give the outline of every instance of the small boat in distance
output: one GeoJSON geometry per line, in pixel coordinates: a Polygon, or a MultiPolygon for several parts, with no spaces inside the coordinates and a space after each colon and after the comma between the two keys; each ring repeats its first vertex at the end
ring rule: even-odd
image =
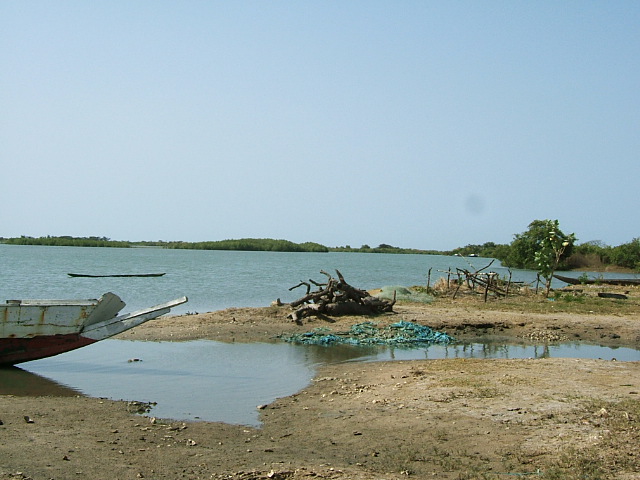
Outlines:
{"type": "Polygon", "coordinates": [[[117,316],[125,304],[116,294],[106,293],[98,299],[78,300],[7,300],[5,304],[0,304],[0,366],[11,365],[52,356],[82,347],[113,336],[170,312],[171,308],[189,301],[186,296],[161,304],[131,313],[117,316]]]}
{"type": "Polygon", "coordinates": [[[590,279],[586,278],[578,278],[570,277],[554,274],[553,276],[557,279],[569,284],[575,285],[586,284],[595,284],[610,285],[627,286],[640,285],[640,279],[638,278],[617,279],[607,278],[590,279]]]}
{"type": "Polygon", "coordinates": [[[73,277],[101,278],[112,277],[160,277],[165,275],[165,273],[157,273],[135,274],[108,274],[104,275],[86,274],[72,273],[68,273],[68,276],[73,277]]]}

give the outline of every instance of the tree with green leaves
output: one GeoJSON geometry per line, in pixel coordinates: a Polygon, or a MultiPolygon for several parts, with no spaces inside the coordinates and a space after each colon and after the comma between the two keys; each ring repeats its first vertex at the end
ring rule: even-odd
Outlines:
{"type": "Polygon", "coordinates": [[[618,246],[611,249],[611,259],[616,265],[640,271],[640,238],[634,238],[632,241],[618,246]]]}
{"type": "MultiPolygon", "coordinates": [[[[538,270],[538,262],[536,259],[536,254],[540,249],[542,241],[549,236],[549,232],[553,230],[562,238],[569,238],[558,228],[558,221],[546,220],[535,220],[528,225],[528,230],[522,233],[514,235],[514,239],[510,245],[506,258],[502,261],[505,266],[509,267],[534,270],[538,270]]],[[[561,256],[561,261],[571,255],[573,247],[573,242],[567,246],[561,256]]]]}
{"type": "Polygon", "coordinates": [[[514,239],[511,244],[509,253],[507,257],[503,262],[505,266],[516,268],[532,270],[536,268],[535,257],[535,253],[537,250],[537,246],[544,236],[544,221],[540,220],[535,220],[528,225],[528,230],[522,233],[514,235],[514,239]]]}
{"type": "Polygon", "coordinates": [[[544,220],[542,225],[544,234],[537,245],[537,248],[534,256],[538,272],[545,280],[546,284],[545,295],[548,296],[551,286],[553,275],[557,268],[566,251],[572,247],[576,239],[574,234],[565,235],[560,229],[558,220],[544,220]]]}

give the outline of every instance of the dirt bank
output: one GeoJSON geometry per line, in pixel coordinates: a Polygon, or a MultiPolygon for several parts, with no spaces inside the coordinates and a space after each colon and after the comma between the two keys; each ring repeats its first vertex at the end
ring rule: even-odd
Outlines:
{"type": "Polygon", "coordinates": [[[635,347],[640,345],[640,289],[636,289],[628,301],[633,307],[624,314],[613,312],[600,313],[590,312],[579,314],[554,310],[552,305],[546,312],[540,313],[515,309],[504,310],[505,303],[484,304],[480,299],[440,300],[432,304],[400,303],[395,306],[393,313],[373,317],[347,316],[337,318],[306,318],[301,326],[287,319],[288,307],[234,308],[202,314],[174,317],[145,324],[124,334],[119,338],[141,340],[188,340],[205,338],[225,342],[256,342],[273,341],[279,334],[304,332],[319,327],[333,329],[338,331],[347,329],[350,325],[369,320],[384,325],[402,320],[417,322],[448,333],[463,341],[472,340],[487,336],[502,337],[511,342],[552,341],[578,341],[611,346],[626,346],[635,347]]]}
{"type": "MultiPolygon", "coordinates": [[[[640,478],[640,461],[636,453],[640,438],[640,362],[561,359],[517,360],[468,360],[454,359],[380,363],[350,363],[322,368],[311,385],[295,395],[277,400],[261,409],[262,428],[203,422],[186,423],[166,421],[132,413],[139,405],[85,397],[24,397],[0,396],[0,478],[66,479],[71,478],[114,479],[156,478],[161,479],[279,479],[326,478],[355,479],[440,478],[444,479],[497,478],[535,473],[535,478],[640,478]]],[[[466,340],[495,334],[515,342],[573,340],[638,347],[640,343],[640,310],[632,303],[619,315],[607,308],[605,313],[533,312],[463,300],[458,302],[440,301],[433,304],[398,304],[395,314],[376,318],[377,323],[414,320],[466,340]]],[[[280,333],[306,331],[317,326],[345,329],[364,318],[312,319],[299,326],[287,319],[283,306],[231,310],[167,318],[140,327],[120,338],[153,340],[205,338],[229,342],[271,341],[280,333]]]]}

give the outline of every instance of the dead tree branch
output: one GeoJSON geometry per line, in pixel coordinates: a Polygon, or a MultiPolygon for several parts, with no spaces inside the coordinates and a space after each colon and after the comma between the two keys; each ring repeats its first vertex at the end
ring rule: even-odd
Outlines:
{"type": "Polygon", "coordinates": [[[346,315],[373,315],[392,311],[396,301],[395,294],[392,301],[371,296],[368,292],[351,286],[345,279],[341,272],[336,270],[337,279],[322,269],[321,274],[326,275],[328,279],[326,283],[321,283],[310,280],[313,285],[319,287],[317,291],[310,292],[310,283],[302,282],[288,290],[292,290],[303,285],[307,286],[307,293],[299,299],[288,304],[295,310],[287,316],[298,323],[304,317],[323,315],[335,316],[346,315]]]}

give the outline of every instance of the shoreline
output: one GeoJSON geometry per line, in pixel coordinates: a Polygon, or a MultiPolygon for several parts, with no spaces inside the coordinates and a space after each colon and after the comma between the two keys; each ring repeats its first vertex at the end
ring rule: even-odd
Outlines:
{"type": "Polygon", "coordinates": [[[347,315],[339,317],[333,322],[313,317],[304,319],[304,323],[299,325],[287,319],[288,306],[229,308],[212,312],[169,317],[145,324],[115,337],[127,340],[164,341],[178,341],[206,339],[229,343],[237,342],[246,343],[275,341],[276,335],[307,332],[318,327],[339,330],[344,330],[357,323],[373,321],[381,327],[402,320],[415,322],[449,334],[462,341],[471,341],[480,337],[500,337],[516,343],[575,341],[610,346],[638,348],[640,344],[640,307],[635,315],[599,314],[581,314],[558,312],[540,313],[478,309],[467,303],[462,302],[457,305],[399,303],[394,306],[394,312],[373,317],[347,315]]]}
{"type": "MultiPolygon", "coordinates": [[[[318,478],[366,480],[434,477],[439,479],[492,478],[492,471],[523,475],[554,470],[568,464],[562,478],[588,474],[576,466],[590,464],[577,458],[573,466],[567,458],[576,454],[598,457],[610,478],[638,479],[637,441],[640,395],[640,362],[625,362],[552,358],[516,360],[479,360],[451,359],[339,364],[321,367],[310,385],[297,393],[260,407],[261,428],[210,422],[179,422],[154,418],[153,411],[138,416],[138,403],[85,397],[20,397],[0,395],[0,480],[19,479],[47,480],[84,477],[98,479],[303,479],[318,478]]],[[[270,342],[278,334],[308,331],[319,326],[344,330],[354,323],[370,320],[383,324],[404,320],[417,322],[465,340],[495,335],[517,342],[574,340],[611,346],[640,347],[640,295],[634,289],[626,313],[566,313],[551,311],[537,313],[504,308],[502,303],[483,305],[475,299],[439,300],[433,304],[397,303],[395,313],[376,317],[339,317],[330,321],[312,318],[299,325],[286,319],[287,307],[235,308],[201,314],[161,318],[116,337],[133,340],[173,340],[209,339],[226,342],[270,342]]]]}

